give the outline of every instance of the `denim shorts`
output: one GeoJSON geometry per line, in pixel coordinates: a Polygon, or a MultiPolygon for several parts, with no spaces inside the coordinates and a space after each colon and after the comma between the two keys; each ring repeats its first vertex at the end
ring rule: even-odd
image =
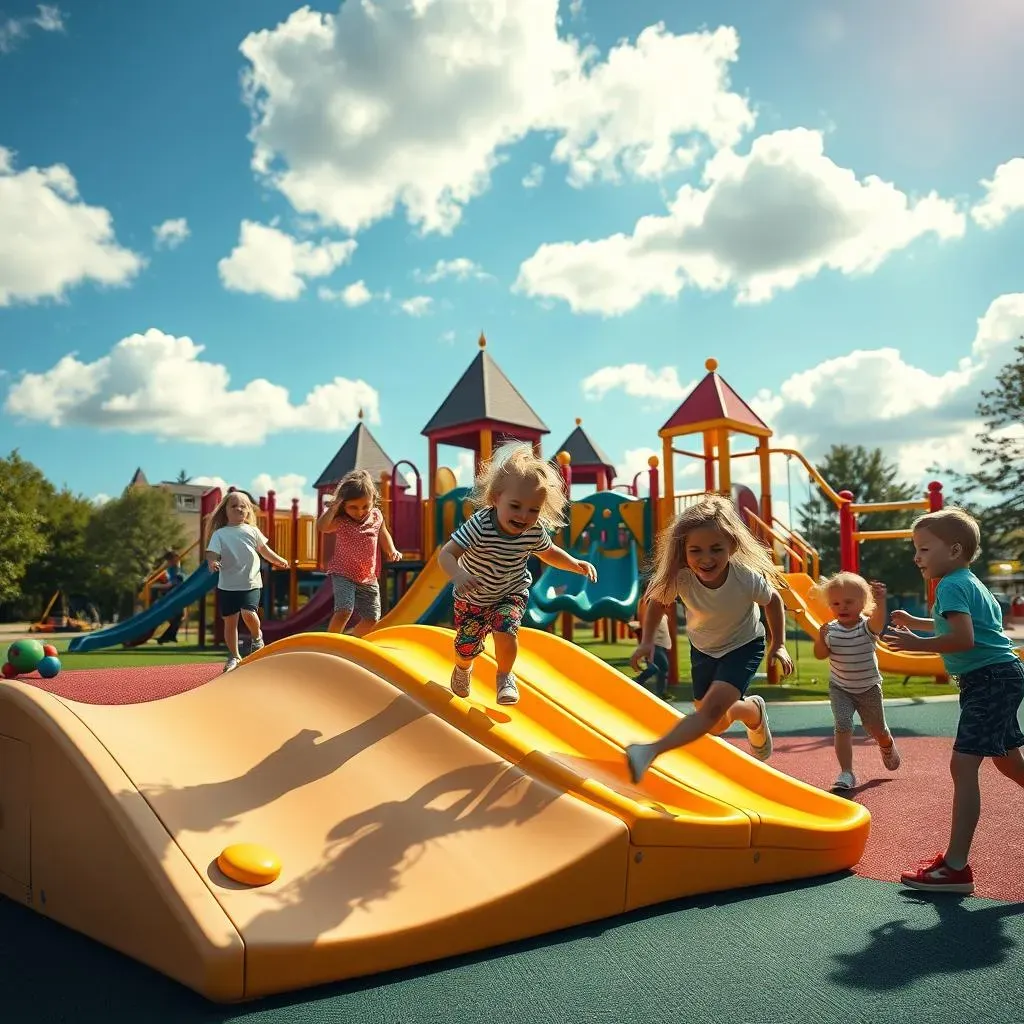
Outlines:
{"type": "Polygon", "coordinates": [[[722,681],[730,684],[738,690],[742,699],[765,655],[766,643],[764,636],[757,638],[716,658],[703,653],[691,644],[690,649],[691,674],[694,700],[699,701],[704,699],[713,682],[722,681]]]}
{"type": "Polygon", "coordinates": [[[961,712],[953,749],[957,752],[982,757],[1001,757],[1013,750],[1024,746],[1024,737],[1018,721],[1018,710],[1024,698],[1024,662],[1017,660],[992,664],[961,675],[959,679],[960,693],[959,701],[961,712]]]}

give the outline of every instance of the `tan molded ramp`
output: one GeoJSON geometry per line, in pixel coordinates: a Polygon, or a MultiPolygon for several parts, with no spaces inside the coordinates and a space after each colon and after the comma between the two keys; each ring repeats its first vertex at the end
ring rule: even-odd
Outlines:
{"type": "Polygon", "coordinates": [[[216,1001],[238,1000],[440,958],[620,913],[624,906],[629,842],[623,823],[530,773],[530,761],[517,768],[437,717],[383,678],[333,655],[268,648],[267,654],[198,689],[159,701],[128,706],[84,706],[20,684],[0,684],[0,752],[3,762],[0,886],[6,895],[153,966],[216,1001]],[[214,862],[226,845],[261,843],[281,858],[282,875],[266,887],[248,888],[224,878],[214,862]]]}
{"type": "Polygon", "coordinates": [[[870,816],[865,808],[789,777],[713,736],[661,757],[638,786],[626,774],[624,746],[666,733],[679,719],[679,713],[580,647],[538,630],[521,630],[516,672],[520,682],[521,701],[512,708],[494,704],[495,663],[487,652],[475,661],[470,700],[457,699],[446,685],[451,671],[453,632],[447,629],[412,625],[380,629],[365,640],[328,634],[305,634],[281,642],[295,649],[319,649],[364,665],[414,694],[438,714],[513,763],[530,763],[530,769],[621,819],[630,829],[628,908],[687,895],[825,874],[852,867],[861,857],[870,831],[870,816]]]}

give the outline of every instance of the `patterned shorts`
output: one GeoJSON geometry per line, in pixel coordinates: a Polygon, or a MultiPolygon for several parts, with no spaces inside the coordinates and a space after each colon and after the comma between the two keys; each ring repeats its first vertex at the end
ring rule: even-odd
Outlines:
{"type": "Polygon", "coordinates": [[[455,640],[455,649],[459,657],[468,659],[476,657],[482,652],[486,638],[491,632],[517,635],[526,607],[526,599],[523,595],[517,594],[504,597],[490,605],[478,605],[456,597],[454,604],[456,633],[455,640]]]}
{"type": "Polygon", "coordinates": [[[331,578],[334,598],[334,612],[354,612],[362,621],[377,622],[381,617],[381,601],[378,581],[374,580],[368,583],[357,583],[341,575],[332,574],[331,578]]]}
{"type": "Polygon", "coordinates": [[[1018,710],[1024,698],[1024,663],[1017,659],[1011,662],[993,664],[959,676],[961,713],[953,749],[957,752],[982,757],[1000,757],[1024,745],[1024,738],[1018,720],[1018,710]]]}

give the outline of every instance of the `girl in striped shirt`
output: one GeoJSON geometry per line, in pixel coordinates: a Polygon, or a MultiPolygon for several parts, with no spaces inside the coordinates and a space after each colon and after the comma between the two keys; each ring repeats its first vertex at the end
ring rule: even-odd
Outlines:
{"type": "Polygon", "coordinates": [[[578,559],[552,543],[548,531],[562,525],[568,499],[560,476],[551,464],[536,456],[530,444],[515,443],[503,446],[481,470],[475,484],[474,502],[480,508],[456,530],[439,555],[439,564],[453,582],[455,617],[455,665],[451,678],[451,689],[458,697],[469,697],[473,662],[483,650],[487,635],[493,634],[496,665],[496,699],[499,704],[516,704],[520,698],[513,670],[518,651],[517,634],[526,607],[532,578],[526,563],[532,555],[557,568],[582,574],[596,582],[596,567],[578,559]]]}
{"type": "Polygon", "coordinates": [[[857,786],[853,763],[852,729],[854,712],[859,714],[863,728],[878,744],[883,763],[888,770],[895,771],[902,762],[885,719],[881,686],[882,680],[875,646],[886,620],[886,587],[877,580],[869,584],[863,577],[851,572],[841,572],[821,581],[814,592],[829,604],[835,618],[821,626],[814,648],[815,657],[830,662],[829,692],[835,725],[835,749],[840,771],[832,787],[833,791],[849,791],[857,786]]]}

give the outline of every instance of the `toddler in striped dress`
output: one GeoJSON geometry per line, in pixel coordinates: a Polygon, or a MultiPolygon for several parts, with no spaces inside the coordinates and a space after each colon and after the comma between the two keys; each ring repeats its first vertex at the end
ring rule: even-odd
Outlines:
{"type": "Polygon", "coordinates": [[[886,620],[886,587],[880,582],[868,583],[863,577],[851,572],[841,572],[821,581],[815,592],[827,602],[835,618],[821,626],[814,648],[815,657],[830,662],[829,694],[835,725],[835,749],[840,771],[832,787],[833,791],[847,791],[856,787],[856,777],[853,771],[853,714],[858,713],[864,730],[875,739],[879,747],[883,763],[888,770],[894,771],[900,766],[900,757],[885,719],[881,687],[882,679],[875,646],[886,620]]]}

